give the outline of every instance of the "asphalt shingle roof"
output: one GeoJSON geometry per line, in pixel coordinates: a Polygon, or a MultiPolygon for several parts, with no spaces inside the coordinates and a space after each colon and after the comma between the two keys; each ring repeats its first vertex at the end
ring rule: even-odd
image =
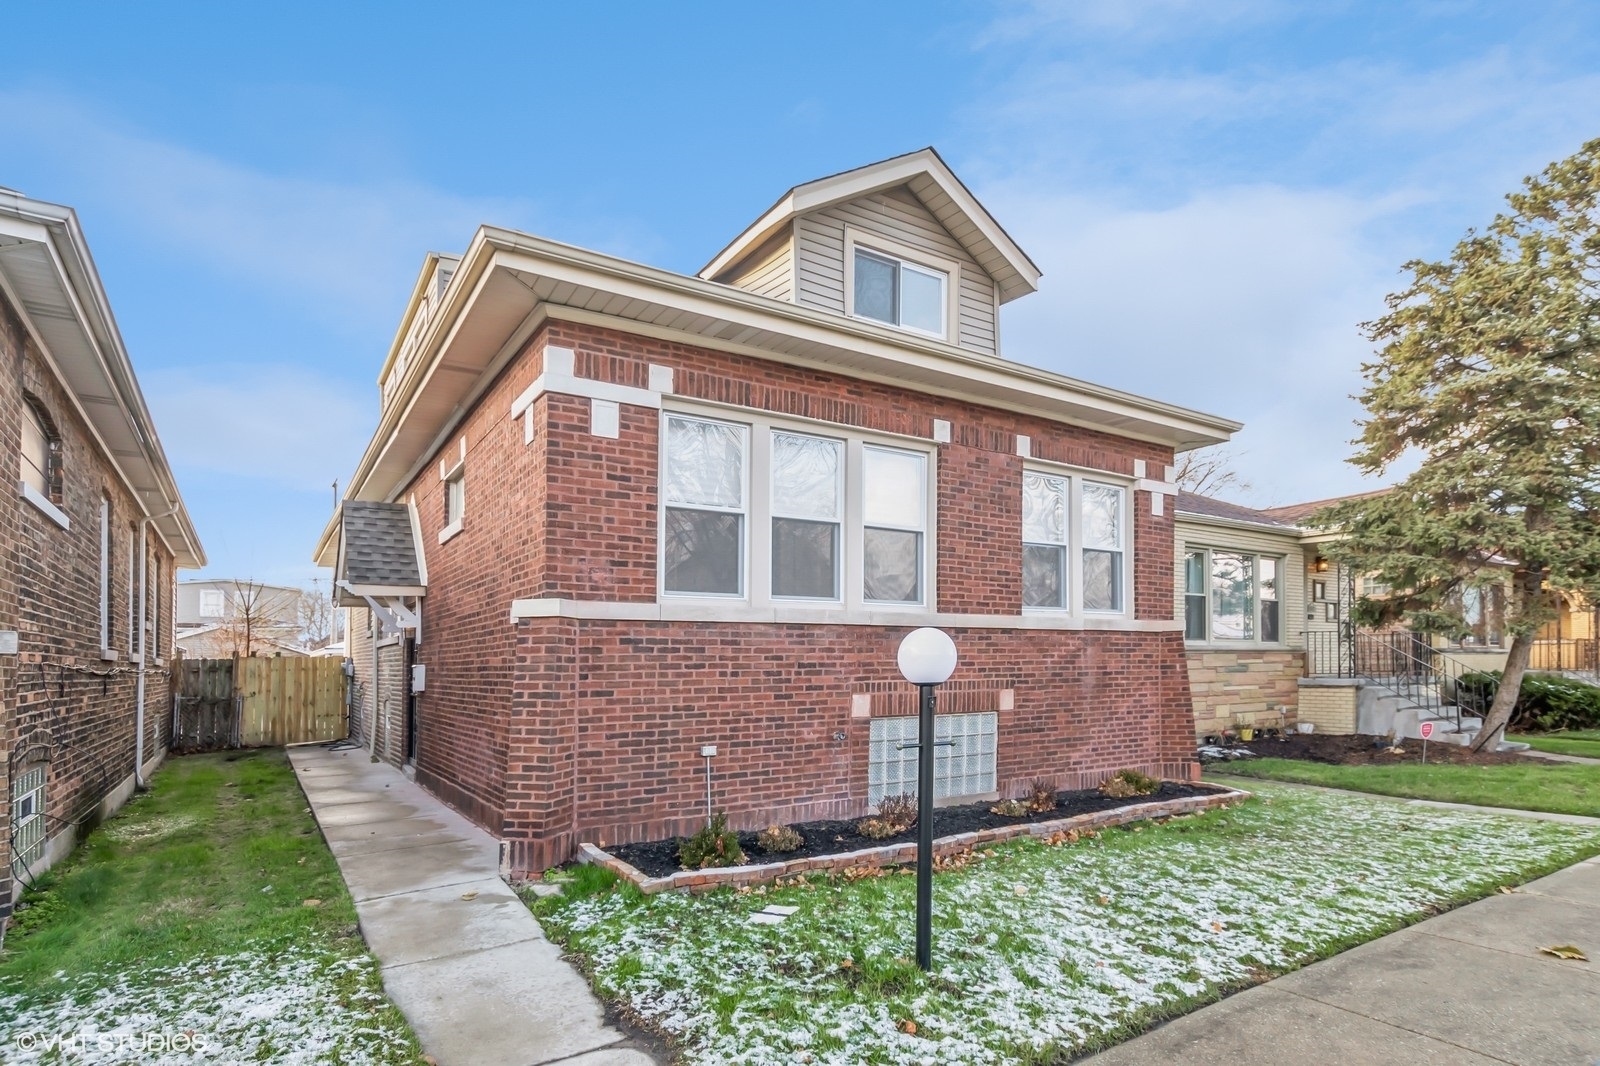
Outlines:
{"type": "Polygon", "coordinates": [[[1297,524],[1316,515],[1322,510],[1347,500],[1367,498],[1383,495],[1391,491],[1390,487],[1371,491],[1266,509],[1264,513],[1275,519],[1297,524]]]}
{"type": "Polygon", "coordinates": [[[408,507],[404,504],[363,501],[345,501],[341,508],[344,543],[343,561],[344,571],[337,578],[353,585],[418,586],[422,584],[408,507]]]}
{"type": "Polygon", "coordinates": [[[1179,491],[1176,510],[1191,514],[1270,526],[1280,526],[1287,530],[1294,528],[1294,524],[1272,513],[1259,510],[1193,493],[1179,491]]]}

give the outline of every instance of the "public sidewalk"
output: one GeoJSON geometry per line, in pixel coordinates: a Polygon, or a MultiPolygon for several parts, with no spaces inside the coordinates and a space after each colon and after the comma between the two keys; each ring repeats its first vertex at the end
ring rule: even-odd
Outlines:
{"type": "Polygon", "coordinates": [[[1278,1066],[1282,1064],[1372,1066],[1515,1064],[1519,1066],[1589,1066],[1600,1062],[1600,858],[1594,858],[1521,887],[1451,911],[1203,1008],[1083,1062],[1085,1066],[1130,1066],[1159,1063],[1189,1066],[1278,1066]],[[1558,945],[1576,945],[1591,959],[1587,962],[1558,960],[1538,949],[1558,945]]]}
{"type": "Polygon", "coordinates": [[[534,917],[498,875],[498,846],[494,839],[386,764],[372,762],[364,749],[331,750],[317,746],[290,748],[291,761],[355,902],[362,934],[380,962],[385,990],[411,1023],[425,1051],[442,1066],[651,1066],[657,1059],[604,1020],[603,1009],[583,978],[544,936],[534,917]]]}

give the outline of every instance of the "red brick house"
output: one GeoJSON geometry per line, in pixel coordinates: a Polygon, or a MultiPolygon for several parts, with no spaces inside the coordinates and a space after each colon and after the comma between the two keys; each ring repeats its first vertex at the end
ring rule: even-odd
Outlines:
{"type": "Polygon", "coordinates": [[[174,570],[204,565],[204,553],[183,504],[74,211],[0,188],[0,437],[11,451],[12,488],[0,512],[0,818],[10,831],[0,838],[0,918],[28,882],[70,850],[80,834],[127,799],[167,752],[172,708],[166,663],[173,641],[174,570]]]}
{"type": "Polygon", "coordinates": [[[797,186],[692,278],[506,230],[481,228],[462,257],[429,256],[379,380],[381,421],[317,550],[347,604],[360,701],[354,728],[374,751],[504,839],[509,870],[532,872],[566,859],[580,840],[618,842],[692,831],[705,817],[708,768],[716,806],[742,826],[858,814],[914,781],[913,753],[898,749],[914,713],[913,692],[896,673],[895,647],[910,628],[937,624],[955,637],[961,665],[940,696],[939,798],[1016,795],[1038,776],[1081,788],[1126,765],[1185,779],[1194,769],[1182,626],[1173,614],[1173,452],[1227,440],[1238,424],[1002,359],[999,305],[1036,291],[1039,270],[930,149],[797,186]]]}

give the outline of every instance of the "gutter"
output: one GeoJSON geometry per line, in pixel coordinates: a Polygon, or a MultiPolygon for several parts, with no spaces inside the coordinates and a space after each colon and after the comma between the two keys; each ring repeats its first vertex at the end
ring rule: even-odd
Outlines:
{"type": "MultiPolygon", "coordinates": [[[[948,343],[918,340],[895,330],[806,306],[778,301],[724,285],[609,256],[516,231],[480,226],[453,274],[426,333],[347,484],[346,499],[364,498],[372,472],[414,409],[421,390],[433,374],[466,309],[493,270],[517,271],[520,266],[509,256],[524,256],[533,261],[519,268],[537,272],[543,265],[554,269],[547,276],[578,272],[594,275],[594,286],[630,296],[648,289],[653,302],[674,305],[682,301],[705,302],[727,310],[722,320],[769,330],[802,340],[845,347],[853,341],[876,348],[888,359],[896,353],[938,360],[942,371],[958,378],[1000,377],[1020,391],[1047,398],[1053,392],[1062,405],[1078,404],[1169,423],[1188,423],[1202,432],[1226,436],[1241,430],[1243,423],[1086,382],[1042,369],[968,351],[948,343]]],[[[321,557],[337,524],[336,515],[319,540],[316,557],[321,557]]],[[[727,348],[715,337],[700,342],[711,348],[727,348]]],[[[402,320],[401,336],[411,323],[402,320]]]]}

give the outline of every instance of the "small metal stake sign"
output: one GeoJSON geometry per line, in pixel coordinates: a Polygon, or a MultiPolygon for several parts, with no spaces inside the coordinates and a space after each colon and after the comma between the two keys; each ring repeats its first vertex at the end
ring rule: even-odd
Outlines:
{"type": "Polygon", "coordinates": [[[919,687],[917,903],[916,928],[916,956],[919,967],[926,971],[931,970],[931,923],[932,901],[935,717],[935,686],[946,681],[956,668],[957,654],[952,639],[940,630],[926,627],[911,632],[902,642],[898,652],[898,665],[904,677],[919,687]]]}
{"type": "Polygon", "coordinates": [[[1436,725],[1430,721],[1420,723],[1419,731],[1423,744],[1421,763],[1426,764],[1427,744],[1433,733],[1436,725]]]}

